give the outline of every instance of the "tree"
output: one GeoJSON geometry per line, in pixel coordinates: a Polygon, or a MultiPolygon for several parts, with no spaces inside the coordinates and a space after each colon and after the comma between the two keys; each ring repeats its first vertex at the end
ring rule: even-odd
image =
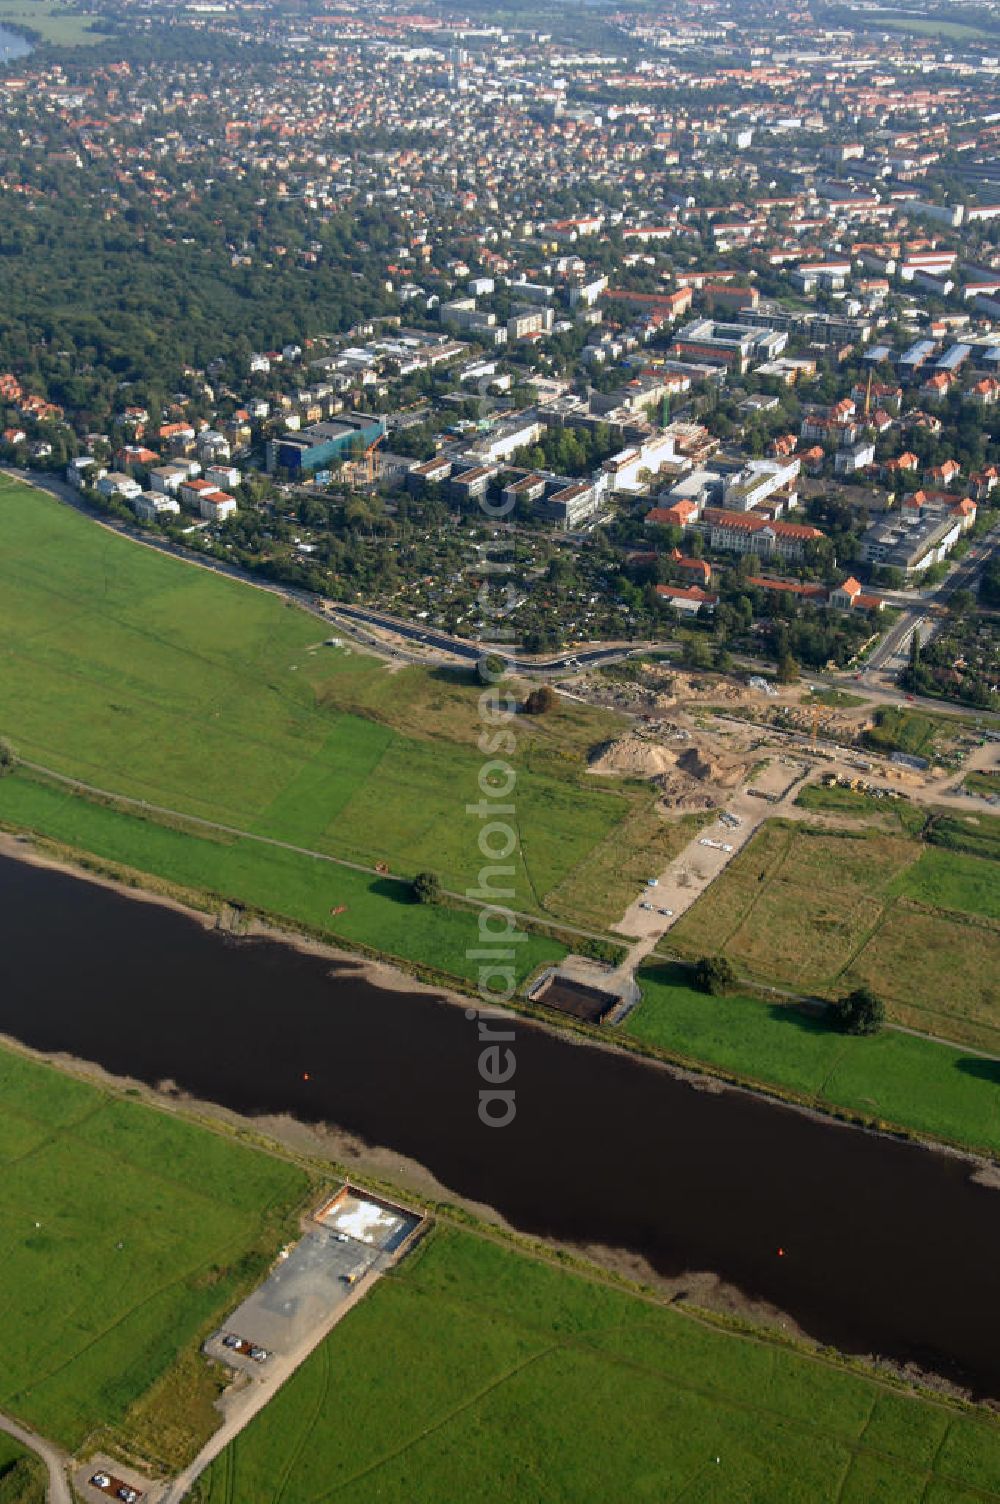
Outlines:
{"type": "Polygon", "coordinates": [[[557,702],[555,691],[547,683],[532,690],[525,701],[523,708],[524,713],[532,715],[539,715],[548,713],[554,708],[557,702]]]}
{"type": "Polygon", "coordinates": [[[920,664],[920,637],[919,630],[914,629],[911,636],[909,655],[909,667],[911,671],[916,672],[920,664]]]}
{"type": "Polygon", "coordinates": [[[12,746],[6,739],[0,738],[0,778],[13,772],[17,765],[17,756],[12,746]]]}
{"type": "Polygon", "coordinates": [[[442,892],[440,879],[435,873],[424,871],[416,875],[412,883],[412,892],[415,899],[422,904],[435,904],[441,902],[442,892]]]}
{"type": "Polygon", "coordinates": [[[799,676],[799,666],[796,660],[787,651],[779,657],[777,669],[777,679],[780,684],[790,684],[796,682],[799,676]]]}
{"type": "Polygon", "coordinates": [[[490,686],[499,682],[504,676],[507,666],[505,661],[499,654],[490,653],[477,660],[476,669],[477,676],[482,684],[490,686]]]}
{"type": "Polygon", "coordinates": [[[715,996],[723,995],[732,990],[736,983],[736,977],[732,966],[726,958],[721,956],[704,956],[696,964],[694,970],[695,985],[702,991],[715,996]]]}
{"type": "Polygon", "coordinates": [[[861,986],[832,1005],[832,1011],[837,1025],[842,1032],[857,1036],[878,1034],[885,1025],[885,1005],[868,987],[861,986]]]}

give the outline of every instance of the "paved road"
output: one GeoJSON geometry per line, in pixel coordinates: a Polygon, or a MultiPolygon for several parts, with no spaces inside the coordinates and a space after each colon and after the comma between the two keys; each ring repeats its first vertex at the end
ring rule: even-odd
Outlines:
{"type": "Polygon", "coordinates": [[[73,1504],[66,1468],[69,1459],[59,1448],[0,1414],[0,1431],[4,1432],[43,1461],[48,1471],[47,1504],[73,1504]]]}
{"type": "MultiPolygon", "coordinates": [[[[313,593],[270,581],[225,561],[203,556],[162,536],[134,527],[122,519],[98,514],[68,482],[47,473],[24,471],[9,465],[0,465],[0,472],[50,494],[99,525],[123,537],[179,559],[187,563],[242,582],[292,601],[327,623],[340,620],[351,625],[368,626],[472,663],[483,655],[500,650],[499,645],[460,638],[436,629],[427,628],[372,609],[323,601],[313,593]]],[[[620,643],[594,645],[577,654],[567,653],[548,660],[512,657],[512,665],[520,674],[565,675],[583,671],[598,664],[620,661],[635,653],[663,647],[667,644],[620,643]]],[[[412,656],[365,633],[365,642],[380,653],[424,664],[435,661],[424,651],[412,656]]]]}
{"type": "MultiPolygon", "coordinates": [[[[364,624],[469,661],[476,661],[485,654],[505,651],[501,645],[460,638],[441,630],[413,623],[371,608],[351,606],[337,603],[329,608],[333,617],[364,624]]],[[[546,660],[509,655],[512,669],[522,673],[563,676],[625,659],[635,653],[670,647],[669,643],[619,643],[609,645],[597,644],[573,653],[568,653],[546,660]]]]}
{"type": "Polygon", "coordinates": [[[980,572],[999,545],[988,538],[985,542],[974,541],[970,554],[950,571],[946,579],[934,589],[906,593],[883,592],[888,602],[902,609],[903,614],[870,655],[863,671],[862,684],[870,688],[869,676],[888,667],[897,654],[907,655],[914,630],[919,631],[923,642],[928,642],[939,626],[939,618],[928,613],[930,607],[944,604],[952,593],[961,589],[975,590],[980,572]]]}
{"type": "MultiPolygon", "coordinates": [[[[496,651],[496,645],[475,643],[365,608],[320,603],[315,595],[269,581],[223,561],[205,557],[121,521],[98,516],[70,485],[58,477],[20,470],[10,465],[0,465],[0,471],[54,496],[100,526],[140,544],[168,554],[188,564],[231,578],[291,601],[329,625],[341,622],[344,630],[378,655],[424,666],[453,662],[455,658],[474,662],[483,652],[496,651]],[[415,643],[413,653],[373,635],[376,629],[415,643]],[[434,650],[447,655],[443,660],[434,658],[434,650]]],[[[600,643],[539,663],[532,660],[513,660],[519,672],[547,677],[569,677],[600,664],[610,664],[644,652],[670,650],[676,643],[600,643]]],[[[908,698],[891,684],[877,683],[878,668],[869,663],[850,684],[851,691],[880,703],[905,704],[908,698]]],[[[936,593],[922,592],[917,602],[906,596],[906,610],[922,615],[935,595],[948,593],[972,581],[990,553],[989,546],[985,557],[967,560],[936,593]]],[[[973,708],[918,696],[915,702],[939,714],[977,715],[973,708]]],[[[847,676],[813,673],[809,677],[830,687],[843,687],[847,676]]],[[[761,672],[760,660],[736,658],[741,670],[761,672]]],[[[905,636],[906,623],[899,624],[899,637],[905,636]]],[[[882,657],[882,644],[876,652],[882,657]]]]}

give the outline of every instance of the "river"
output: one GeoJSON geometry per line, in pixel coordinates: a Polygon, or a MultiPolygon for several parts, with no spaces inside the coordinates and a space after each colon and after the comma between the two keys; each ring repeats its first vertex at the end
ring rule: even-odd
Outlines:
{"type": "Polygon", "coordinates": [[[0,66],[6,63],[29,55],[33,49],[31,43],[23,36],[0,25],[0,66]]]}
{"type": "Polygon", "coordinates": [[[570,1041],[531,1023],[516,1021],[516,1117],[507,1128],[487,1128],[479,1120],[479,1028],[463,1008],[432,996],[380,989],[321,958],[270,940],[231,940],[177,911],[132,899],[84,879],[0,857],[0,1030],[42,1051],[62,1051],[152,1084],[170,1078],[187,1092],[246,1114],[290,1113],[307,1122],[325,1122],[418,1161],[457,1195],[491,1205],[526,1233],[635,1251],[666,1276],[711,1270],[746,1294],[784,1309],[815,1339],[848,1351],[911,1360],[984,1394],[1000,1398],[1000,1340],[996,1274],[1000,1252],[1000,1192],[975,1183],[963,1159],[867,1134],[738,1092],[702,1090],[655,1065],[570,1041]]]}

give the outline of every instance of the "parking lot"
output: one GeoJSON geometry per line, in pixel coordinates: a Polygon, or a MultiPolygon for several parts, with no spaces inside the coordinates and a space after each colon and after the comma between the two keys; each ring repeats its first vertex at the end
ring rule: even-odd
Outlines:
{"type": "Polygon", "coordinates": [[[121,1504],[150,1504],[149,1482],[114,1460],[99,1453],[73,1475],[73,1485],[78,1496],[88,1504],[108,1504],[109,1500],[121,1501],[121,1504]],[[97,1483],[94,1479],[107,1479],[106,1483],[97,1483]]]}
{"type": "Polygon", "coordinates": [[[299,1242],[281,1257],[265,1281],[227,1319],[225,1325],[205,1343],[205,1352],[235,1369],[264,1379],[276,1361],[298,1354],[319,1329],[330,1325],[331,1318],[367,1275],[381,1272],[422,1219],[346,1188],[330,1203],[319,1210],[299,1242]],[[257,1356],[231,1345],[234,1338],[257,1351],[257,1356]]]}

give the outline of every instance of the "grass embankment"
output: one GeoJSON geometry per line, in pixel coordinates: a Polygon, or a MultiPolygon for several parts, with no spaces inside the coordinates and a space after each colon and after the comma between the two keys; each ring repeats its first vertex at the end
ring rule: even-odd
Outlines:
{"type": "MultiPolygon", "coordinates": [[[[74,853],[90,853],[114,867],[122,866],[155,892],[158,880],[185,891],[181,895],[197,906],[212,900],[241,904],[293,926],[300,925],[336,943],[375,950],[381,955],[461,980],[475,981],[478,963],[469,957],[478,947],[478,917],[471,910],[413,902],[408,886],[290,851],[239,838],[195,834],[68,793],[61,786],[19,772],[0,781],[0,821],[13,828],[30,830],[70,847],[74,853]],[[344,905],[343,914],[330,913],[344,905]]],[[[565,956],[566,947],[542,935],[531,934],[515,948],[519,979],[537,967],[565,956]]]]}
{"type": "MultiPolygon", "coordinates": [[[[303,1171],[183,1120],[109,1093],[0,1048],[0,1259],[3,1269],[3,1360],[0,1366],[0,1408],[72,1450],[98,1426],[145,1451],[152,1446],[148,1428],[136,1423],[129,1410],[184,1352],[194,1352],[201,1338],[263,1273],[281,1243],[290,1235],[310,1182],[303,1171]]],[[[194,1386],[181,1407],[194,1402],[194,1386]]]]}
{"type": "Polygon", "coordinates": [[[670,949],[685,957],[721,952],[761,983],[832,997],[864,982],[883,997],[895,1022],[1000,1054],[1000,1012],[997,982],[1000,943],[996,854],[1000,820],[988,815],[956,816],[934,813],[914,840],[913,812],[900,801],[866,801],[868,809],[858,808],[857,796],[825,790],[846,811],[885,817],[868,829],[836,832],[778,820],[765,824],[702,899],[670,930],[670,949]]]}
{"type": "Polygon", "coordinates": [[[214,1464],[195,1490],[197,1504],[270,1504],[277,1498],[392,1504],[546,1500],[548,1504],[608,1504],[608,1500],[767,1500],[769,1504],[876,1504],[962,1504],[999,1498],[1000,1428],[988,1420],[906,1395],[818,1359],[707,1326],[663,1305],[555,1268],[465,1232],[440,1228],[336,1328],[266,1410],[214,1464]]]}
{"type": "MultiPolygon", "coordinates": [[[[2,730],[24,758],[116,793],[373,866],[381,861],[403,876],[430,869],[455,893],[477,886],[484,859],[477,844],[482,821],[465,808],[482,800],[479,689],[468,676],[411,667],[394,672],[372,656],[324,645],[331,627],[276,597],[120,539],[36,491],[0,478],[0,701],[5,706],[2,730]]],[[[648,786],[605,785],[586,774],[586,752],[618,725],[610,714],[563,701],[550,715],[515,719],[517,783],[511,800],[519,844],[511,856],[514,909],[545,913],[548,894],[569,889],[617,829],[633,847],[657,839],[661,824],[648,786]]],[[[630,880],[610,872],[600,890],[612,920],[635,897],[630,880]]],[[[393,923],[390,908],[372,903],[363,940],[377,949],[393,923]]],[[[143,866],[138,849],[129,865],[143,866]]]]}
{"type": "Polygon", "coordinates": [[[0,1432],[0,1504],[46,1504],[47,1473],[43,1464],[4,1434],[0,1432]]]}
{"type": "Polygon", "coordinates": [[[788,1091],[815,1107],[837,1110],[993,1152],[1000,1152],[1000,1063],[890,1029],[876,1038],[851,1038],[834,1031],[822,1016],[792,1003],[769,1002],[745,995],[714,998],[692,988],[684,968],[665,963],[647,966],[639,976],[644,1001],[627,1019],[626,1030],[640,1040],[679,1057],[707,1063],[733,1074],[788,1091]]]}

